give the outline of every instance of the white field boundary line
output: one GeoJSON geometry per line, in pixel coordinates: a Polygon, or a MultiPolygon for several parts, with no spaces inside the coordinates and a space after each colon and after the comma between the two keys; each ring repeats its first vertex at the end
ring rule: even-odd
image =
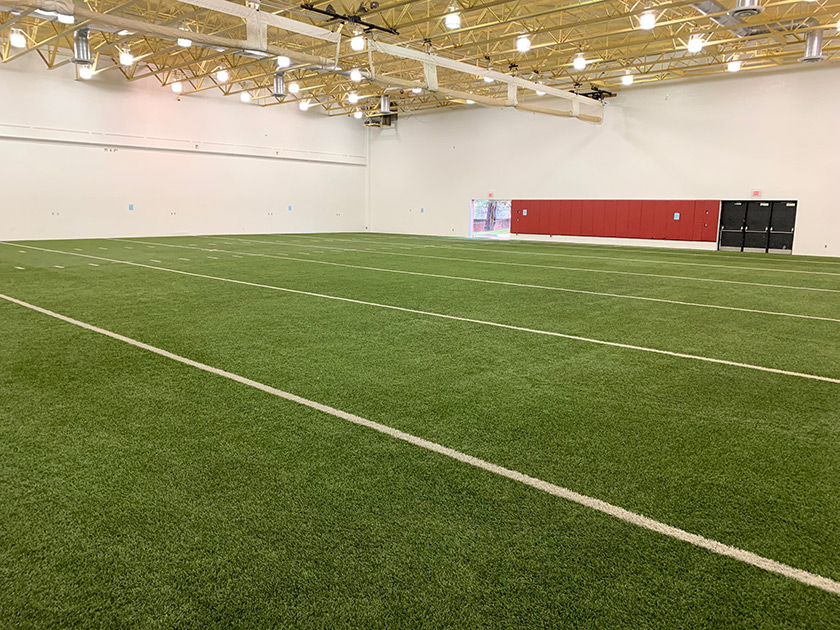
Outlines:
{"type": "MultiPolygon", "coordinates": [[[[785,289],[835,293],[840,293],[840,289],[834,289],[773,284],[719,279],[691,277],[613,270],[608,270],[527,263],[441,256],[425,254],[416,254],[368,249],[360,249],[344,247],[338,247],[318,246],[322,249],[329,249],[348,252],[358,252],[370,254],[412,257],[461,262],[559,270],[606,274],[623,275],[703,282],[785,289]]],[[[228,237],[227,240],[283,246],[311,248],[313,246],[287,241],[270,241],[228,237]]]]}
{"type": "Polygon", "coordinates": [[[456,450],[374,421],[302,397],[231,372],[202,363],[117,333],[69,317],[0,293],[0,299],[127,344],[200,370],[222,377],[294,403],[304,406],[380,433],[494,474],[523,484],[637,526],[791,579],[836,595],[840,595],[840,582],[787,565],[742,549],[731,546],[666,524],[601,500],[489,462],[456,450]]]}
{"type": "MultiPolygon", "coordinates": [[[[45,252],[83,257],[159,271],[265,289],[379,308],[454,321],[458,321],[516,331],[584,342],[610,347],[647,352],[660,355],[693,360],[812,380],[836,384],[840,384],[840,379],[836,378],[714,358],[591,338],[551,331],[516,326],[502,323],[457,316],[331,295],[204,274],[128,261],[72,252],[50,249],[27,245],[15,245],[45,252]]],[[[10,243],[0,241],[0,245],[13,245],[10,243]]]]}
{"type": "MultiPolygon", "coordinates": [[[[738,269],[765,272],[772,272],[806,274],[836,276],[840,276],[838,272],[784,269],[777,268],[749,267],[737,265],[728,265],[667,260],[637,259],[618,256],[605,256],[551,252],[529,252],[497,247],[497,251],[492,252],[508,255],[527,255],[605,260],[613,262],[617,261],[653,264],[706,267],[726,269],[738,269]]],[[[306,235],[288,235],[304,238],[333,241],[342,241],[356,243],[370,243],[377,242],[377,244],[397,245],[413,249],[433,248],[466,251],[473,251],[490,252],[493,245],[481,248],[465,246],[441,245],[412,245],[374,239],[352,239],[321,237],[306,235]]]]}
{"type": "Polygon", "coordinates": [[[207,248],[119,238],[113,238],[108,240],[140,244],[176,248],[184,248],[201,251],[232,254],[317,264],[363,270],[470,282],[573,293],[604,297],[630,299],[675,305],[735,311],[759,314],[825,321],[840,323],[840,319],[833,318],[718,305],[671,300],[666,299],[583,290],[552,286],[530,284],[429,273],[340,263],[309,258],[303,259],[284,254],[275,255],[262,253],[236,251],[214,248],[207,248]]]}
{"type": "MultiPolygon", "coordinates": [[[[558,240],[554,241],[536,241],[513,239],[495,239],[459,236],[423,236],[393,233],[383,233],[369,232],[357,234],[363,237],[395,237],[422,241],[441,242],[441,241],[459,244],[471,244],[485,243],[490,247],[515,244],[516,247],[533,248],[542,247],[562,249],[563,246],[570,246],[574,249],[602,251],[620,251],[627,253],[639,253],[647,255],[706,257],[724,254],[724,258],[748,262],[767,261],[767,254],[758,254],[752,255],[748,252],[729,252],[714,250],[663,249],[652,246],[638,246],[617,243],[613,245],[599,245],[558,240]]],[[[813,256],[798,254],[784,254],[772,260],[789,264],[840,265],[840,261],[807,260],[813,256]]],[[[374,242],[377,238],[365,239],[365,241],[374,242]]]]}

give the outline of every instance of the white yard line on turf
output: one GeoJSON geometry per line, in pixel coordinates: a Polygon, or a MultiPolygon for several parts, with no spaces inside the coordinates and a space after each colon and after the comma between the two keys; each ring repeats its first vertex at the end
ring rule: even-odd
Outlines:
{"type": "Polygon", "coordinates": [[[464,246],[440,245],[407,245],[390,241],[380,241],[368,239],[348,239],[297,235],[291,234],[286,236],[321,240],[350,242],[355,244],[366,243],[386,244],[393,246],[399,246],[406,249],[420,249],[430,247],[441,249],[468,251],[478,251],[486,253],[499,253],[509,255],[519,254],[523,255],[561,257],[591,259],[605,260],[613,262],[617,261],[656,264],[720,268],[729,270],[736,269],[765,272],[772,272],[840,276],[840,273],[823,271],[782,269],[773,267],[749,267],[738,265],[723,265],[719,264],[649,259],[637,259],[618,256],[604,256],[550,252],[529,252],[503,248],[497,245],[497,251],[491,251],[491,246],[479,248],[464,246]]]}
{"type": "MultiPolygon", "coordinates": [[[[617,294],[559,287],[446,275],[349,264],[312,259],[303,259],[284,254],[276,255],[253,252],[236,251],[214,248],[205,248],[184,245],[157,243],[153,245],[175,248],[183,248],[207,252],[214,252],[276,259],[371,271],[480,283],[543,290],[547,290],[614,298],[630,299],[650,302],[733,311],[834,322],[840,323],[840,319],[780,312],[689,302],[631,295],[617,294]]],[[[114,238],[108,240],[149,245],[152,243],[139,240],[114,238]]]]}
{"type": "Polygon", "coordinates": [[[836,595],[840,595],[840,582],[790,566],[756,554],[664,523],[601,500],[487,461],[400,430],[327,405],[310,400],[234,373],[199,362],[151,345],[0,293],[0,299],[127,344],[211,374],[225,378],[285,400],[304,406],[380,433],[494,474],[520,483],[602,513],[638,527],[652,531],[718,554],[791,579],[836,595]]]}
{"type": "MultiPolygon", "coordinates": [[[[528,248],[533,247],[562,248],[569,245],[572,249],[633,253],[652,255],[706,257],[717,256],[742,262],[766,262],[769,254],[763,253],[752,254],[748,252],[729,252],[714,250],[696,250],[685,248],[662,249],[652,245],[639,246],[620,243],[601,245],[560,240],[544,241],[536,241],[512,238],[508,239],[495,239],[459,236],[444,236],[436,237],[389,233],[359,233],[359,242],[376,242],[379,236],[416,240],[427,242],[444,242],[460,244],[472,244],[485,243],[490,247],[516,244],[513,246],[528,248]]],[[[772,259],[776,262],[791,264],[840,265],[840,260],[833,261],[825,260],[809,260],[812,256],[797,254],[780,254],[772,259]]]]}
{"type": "MultiPolygon", "coordinates": [[[[44,252],[89,258],[159,271],[265,289],[379,308],[454,321],[458,321],[498,328],[573,340],[610,347],[626,349],[747,369],[831,383],[840,385],[840,379],[836,378],[714,358],[591,338],[557,332],[516,326],[502,323],[457,316],[325,294],[210,275],[122,260],[26,245],[16,245],[44,252]]],[[[0,245],[12,245],[14,244],[0,241],[0,245]]]]}
{"type": "MultiPolygon", "coordinates": [[[[484,264],[585,272],[594,273],[658,278],[737,285],[834,293],[840,293],[840,289],[834,289],[785,285],[707,278],[668,275],[614,270],[608,270],[527,263],[523,263],[454,257],[439,256],[423,254],[414,254],[342,247],[333,247],[321,246],[322,249],[351,252],[371,253],[381,255],[399,256],[484,264]]],[[[267,244],[278,246],[307,247],[312,246],[286,241],[270,241],[251,239],[237,238],[236,241],[267,244]]]]}

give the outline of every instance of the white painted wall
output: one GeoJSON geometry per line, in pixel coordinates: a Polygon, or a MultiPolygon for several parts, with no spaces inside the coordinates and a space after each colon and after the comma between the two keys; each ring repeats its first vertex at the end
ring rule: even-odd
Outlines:
{"type": "Polygon", "coordinates": [[[840,196],[836,186],[840,165],[840,66],[751,75],[747,73],[708,81],[631,87],[609,102],[603,126],[511,110],[486,109],[475,106],[461,110],[401,117],[395,128],[371,131],[370,182],[370,231],[467,236],[469,228],[469,200],[493,193],[496,198],[551,198],[746,199],[752,189],[762,189],[764,199],[799,199],[794,253],[840,256],[840,196]]]}
{"type": "Polygon", "coordinates": [[[77,81],[70,65],[49,72],[34,55],[0,67],[0,177],[3,181],[0,208],[0,239],[30,239],[218,233],[357,231],[365,226],[365,132],[358,121],[300,112],[294,104],[265,108],[242,104],[237,97],[225,98],[211,90],[179,99],[151,78],[130,84],[111,70],[87,82],[77,81]]]}

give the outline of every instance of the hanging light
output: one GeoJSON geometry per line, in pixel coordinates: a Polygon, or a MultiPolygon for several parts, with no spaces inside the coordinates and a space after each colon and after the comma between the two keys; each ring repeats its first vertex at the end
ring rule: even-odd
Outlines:
{"type": "Polygon", "coordinates": [[[494,83],[494,79],[493,78],[488,76],[484,76],[483,79],[484,82],[488,84],[494,83]]]}
{"type": "Polygon", "coordinates": [[[656,14],[652,11],[648,11],[641,14],[639,20],[639,25],[641,29],[646,30],[650,30],[654,28],[656,24],[656,14]]]}
{"type": "Polygon", "coordinates": [[[230,77],[229,71],[225,67],[216,72],[215,79],[220,83],[225,83],[229,81],[230,77]]]}
{"type": "Polygon", "coordinates": [[[121,65],[126,66],[132,66],[134,62],[134,58],[129,49],[125,49],[120,51],[119,57],[119,61],[121,65]]]}
{"type": "Polygon", "coordinates": [[[89,30],[85,28],[80,28],[74,33],[73,44],[73,56],[71,61],[76,64],[89,65],[91,62],[91,56],[89,42],[89,30]]]}
{"type": "Polygon", "coordinates": [[[298,93],[301,89],[299,83],[295,82],[293,82],[288,85],[288,89],[289,93],[294,94],[298,93]]]}
{"type": "Polygon", "coordinates": [[[363,113],[360,111],[356,111],[353,115],[356,120],[360,119],[363,117],[363,113]]]}
{"type": "Polygon", "coordinates": [[[467,105],[471,105],[475,104],[475,101],[470,99],[466,99],[466,101],[465,101],[467,105]]]}
{"type": "Polygon", "coordinates": [[[187,48],[191,47],[193,42],[190,39],[183,37],[177,39],[177,43],[179,47],[186,48],[187,48]]]}
{"type": "Polygon", "coordinates": [[[585,69],[588,61],[584,58],[583,54],[578,54],[573,61],[573,67],[577,70],[581,71],[585,69]]]}
{"type": "Polygon", "coordinates": [[[252,97],[250,93],[248,92],[242,92],[240,95],[240,101],[243,103],[249,103],[252,101],[252,97]]]}
{"type": "Polygon", "coordinates": [[[170,87],[173,93],[178,94],[182,93],[183,87],[181,82],[173,82],[170,87]]]}
{"type": "Polygon", "coordinates": [[[740,71],[742,63],[739,59],[734,59],[729,61],[727,65],[727,72],[736,72],[740,71]]]}
{"type": "Polygon", "coordinates": [[[423,90],[419,87],[414,87],[416,88],[412,88],[411,92],[414,94],[421,94],[423,90]]]}
{"type": "Polygon", "coordinates": [[[117,35],[121,37],[125,37],[133,34],[133,33],[127,30],[124,29],[117,32],[117,35]]]}
{"type": "Polygon", "coordinates": [[[359,99],[359,95],[358,94],[354,92],[350,92],[347,97],[349,103],[354,104],[358,103],[359,99]]]}
{"type": "Polygon", "coordinates": [[[547,93],[545,91],[538,89],[536,89],[535,92],[537,96],[543,96],[547,93]]]}
{"type": "Polygon", "coordinates": [[[623,85],[628,86],[632,85],[634,81],[634,77],[629,71],[624,75],[623,75],[621,80],[623,85]]]}
{"type": "Polygon", "coordinates": [[[350,46],[353,51],[359,52],[364,51],[365,47],[365,41],[364,37],[360,35],[356,35],[350,39],[350,46]]]}
{"type": "Polygon", "coordinates": [[[450,30],[458,29],[461,25],[461,21],[460,14],[456,12],[452,12],[447,14],[445,18],[445,27],[450,30]]]}
{"type": "Polygon", "coordinates": [[[78,65],[79,74],[79,78],[85,80],[89,80],[93,77],[94,71],[93,67],[90,63],[85,65],[78,65]]]}
{"type": "Polygon", "coordinates": [[[289,57],[285,56],[278,56],[276,62],[278,68],[287,68],[291,65],[291,61],[289,57]]]}
{"type": "Polygon", "coordinates": [[[310,107],[310,101],[308,100],[303,100],[299,102],[299,109],[302,111],[307,111],[310,107]]]}
{"type": "Polygon", "coordinates": [[[75,23],[75,19],[73,15],[58,13],[55,14],[59,23],[67,25],[71,25],[75,23]]]}
{"type": "Polygon", "coordinates": [[[363,78],[363,76],[360,70],[358,69],[353,69],[350,73],[350,79],[355,82],[361,82],[363,78]]]}
{"type": "Polygon", "coordinates": [[[531,46],[531,41],[527,34],[522,34],[517,38],[516,43],[516,47],[518,52],[522,53],[526,53],[530,50],[531,46]]]}
{"type": "Polygon", "coordinates": [[[689,39],[687,46],[688,52],[694,54],[699,53],[703,48],[705,44],[701,36],[697,35],[692,35],[689,39]]]}
{"type": "Polygon", "coordinates": [[[12,29],[9,37],[10,45],[15,48],[26,48],[27,44],[26,37],[22,31],[18,29],[12,29]]]}

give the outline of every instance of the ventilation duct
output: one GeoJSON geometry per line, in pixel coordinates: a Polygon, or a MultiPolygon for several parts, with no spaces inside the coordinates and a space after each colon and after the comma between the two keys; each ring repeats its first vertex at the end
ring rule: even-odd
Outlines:
{"type": "Polygon", "coordinates": [[[732,9],[728,11],[728,15],[739,18],[745,18],[752,17],[759,14],[764,11],[764,7],[759,2],[759,0],[737,0],[736,6],[732,9]]]}
{"type": "Polygon", "coordinates": [[[797,61],[804,63],[810,63],[819,62],[825,60],[826,56],[822,54],[823,36],[823,29],[817,29],[808,32],[805,45],[805,55],[797,61]]]}
{"type": "Polygon", "coordinates": [[[391,113],[391,97],[387,94],[382,94],[380,102],[380,112],[384,114],[391,113]]]}
{"type": "Polygon", "coordinates": [[[284,73],[275,73],[273,79],[273,87],[271,95],[278,98],[282,98],[286,96],[284,73]]]}
{"type": "Polygon", "coordinates": [[[73,54],[72,61],[74,64],[87,65],[91,64],[91,55],[89,41],[89,29],[83,28],[84,29],[79,29],[74,33],[73,48],[73,54]]]}
{"type": "MultiPolygon", "coordinates": [[[[768,33],[771,31],[765,26],[749,26],[745,24],[739,15],[732,14],[728,14],[725,6],[716,0],[702,0],[699,2],[694,3],[690,5],[703,15],[710,15],[713,22],[727,29],[738,37],[746,37],[768,33]]],[[[763,9],[757,2],[757,0],[753,0],[754,8],[763,9]]]]}

